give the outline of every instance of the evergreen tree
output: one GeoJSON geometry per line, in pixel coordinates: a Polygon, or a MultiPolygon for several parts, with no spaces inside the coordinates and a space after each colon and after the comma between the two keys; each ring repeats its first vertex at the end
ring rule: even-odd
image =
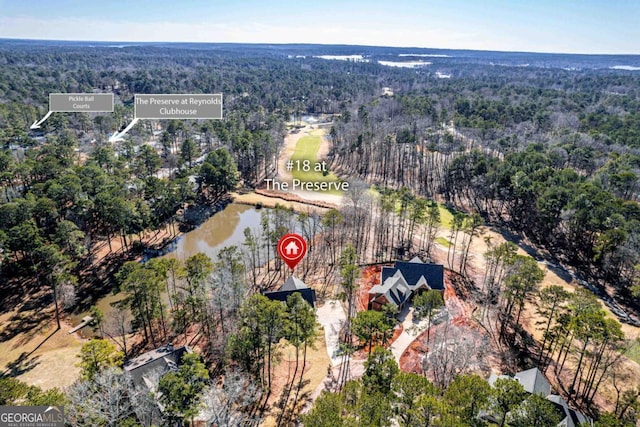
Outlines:
{"type": "Polygon", "coordinates": [[[114,345],[107,341],[102,339],[93,339],[83,345],[78,356],[82,361],[78,364],[81,368],[81,377],[90,381],[94,376],[105,368],[122,366],[124,356],[122,352],[118,351],[114,345]]]}
{"type": "Polygon", "coordinates": [[[166,414],[170,421],[175,422],[181,422],[186,419],[192,419],[199,411],[201,400],[209,378],[209,374],[199,355],[195,353],[188,353],[183,356],[182,360],[177,372],[170,371],[161,377],[158,386],[158,392],[166,414]]]}

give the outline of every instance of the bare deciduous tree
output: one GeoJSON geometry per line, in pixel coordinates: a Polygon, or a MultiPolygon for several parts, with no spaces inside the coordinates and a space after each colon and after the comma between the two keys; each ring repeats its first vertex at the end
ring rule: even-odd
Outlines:
{"type": "Polygon", "coordinates": [[[102,324],[102,332],[111,339],[118,345],[125,355],[125,358],[127,355],[127,340],[126,336],[132,332],[131,323],[131,314],[125,308],[115,308],[108,312],[102,324]]]}
{"type": "Polygon", "coordinates": [[[250,408],[258,402],[261,393],[258,388],[247,377],[237,373],[226,373],[224,380],[224,384],[220,387],[212,386],[205,394],[203,400],[204,406],[203,413],[206,417],[207,421],[207,425],[214,425],[220,427],[254,426],[259,424],[260,418],[251,414],[250,408]]]}
{"type": "Polygon", "coordinates": [[[142,389],[135,386],[130,376],[125,374],[117,368],[108,368],[96,374],[92,380],[80,381],[73,384],[67,391],[68,404],[65,411],[69,423],[73,426],[83,426],[92,427],[96,425],[112,426],[116,427],[129,418],[138,418],[140,413],[141,419],[148,418],[150,426],[151,416],[145,416],[142,412],[154,410],[155,406],[147,390],[142,389]]]}
{"type": "Polygon", "coordinates": [[[429,353],[423,358],[423,371],[432,375],[434,384],[444,390],[457,375],[464,374],[469,368],[480,360],[482,349],[485,348],[487,343],[483,343],[476,335],[466,333],[460,328],[454,325],[450,322],[446,322],[442,331],[434,336],[433,342],[429,349],[429,353]]]}
{"type": "Polygon", "coordinates": [[[77,300],[76,290],[74,282],[71,280],[63,280],[56,288],[56,295],[62,306],[66,310],[74,306],[77,300]]]}

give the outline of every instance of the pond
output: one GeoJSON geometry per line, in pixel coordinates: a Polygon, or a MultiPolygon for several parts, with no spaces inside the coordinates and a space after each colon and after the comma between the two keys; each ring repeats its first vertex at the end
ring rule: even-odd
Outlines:
{"type": "MultiPolygon", "coordinates": [[[[268,209],[258,209],[254,207],[235,203],[231,203],[211,217],[198,227],[180,236],[173,245],[170,252],[162,256],[176,258],[184,261],[189,257],[200,252],[204,253],[214,261],[222,248],[233,245],[241,247],[244,240],[244,231],[248,226],[256,233],[260,230],[261,212],[268,209]]],[[[124,299],[126,295],[122,292],[117,294],[109,294],[94,303],[105,315],[113,309],[112,305],[124,299]]],[[[88,316],[88,311],[70,316],[73,326],[78,325],[83,317],[88,316]]],[[[77,332],[84,337],[89,337],[95,335],[90,326],[86,327],[77,332]]]]}
{"type": "Polygon", "coordinates": [[[231,203],[195,229],[188,232],[179,237],[174,246],[173,250],[164,256],[168,257],[177,258],[183,261],[189,257],[201,252],[205,254],[215,261],[218,253],[222,248],[234,245],[241,247],[244,241],[244,229],[250,228],[257,233],[260,228],[261,212],[266,209],[258,209],[246,205],[231,203]]]}

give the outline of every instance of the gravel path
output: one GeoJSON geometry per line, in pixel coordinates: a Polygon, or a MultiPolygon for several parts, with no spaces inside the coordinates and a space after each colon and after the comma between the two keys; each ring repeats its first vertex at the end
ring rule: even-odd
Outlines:
{"type": "Polygon", "coordinates": [[[417,323],[414,323],[413,318],[414,311],[412,306],[402,323],[403,325],[403,330],[396,340],[392,343],[390,348],[398,364],[400,364],[400,358],[404,352],[419,335],[427,329],[428,324],[428,320],[424,319],[417,323]]]}
{"type": "Polygon", "coordinates": [[[341,363],[341,357],[337,355],[339,347],[339,333],[343,324],[346,320],[346,314],[339,300],[329,300],[322,306],[317,309],[318,322],[323,326],[325,333],[325,338],[327,351],[333,367],[341,363]]]}

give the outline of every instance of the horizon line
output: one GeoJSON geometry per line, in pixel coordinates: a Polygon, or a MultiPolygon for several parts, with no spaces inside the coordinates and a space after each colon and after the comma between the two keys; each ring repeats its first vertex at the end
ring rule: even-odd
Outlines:
{"type": "Polygon", "coordinates": [[[490,52],[520,54],[549,55],[601,56],[629,56],[640,57],[640,53],[600,53],[561,52],[539,51],[513,50],[447,48],[408,46],[374,45],[339,43],[330,44],[307,42],[278,42],[274,43],[266,42],[239,42],[211,41],[207,42],[199,41],[136,41],[132,40],[126,41],[102,40],[60,39],[50,39],[19,37],[12,37],[0,36],[0,41],[54,42],[73,43],[105,43],[138,45],[165,44],[222,45],[288,46],[324,46],[329,47],[333,46],[348,47],[378,48],[434,50],[447,51],[478,52],[490,52]]]}

